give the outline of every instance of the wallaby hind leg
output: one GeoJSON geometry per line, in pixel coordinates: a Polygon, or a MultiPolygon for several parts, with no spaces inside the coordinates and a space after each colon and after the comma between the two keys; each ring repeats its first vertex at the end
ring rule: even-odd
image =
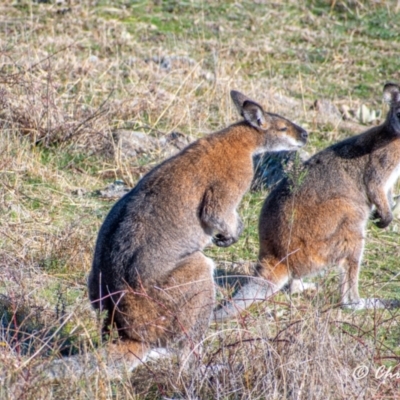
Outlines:
{"type": "Polygon", "coordinates": [[[168,277],[163,286],[166,297],[173,306],[172,309],[176,310],[176,316],[177,328],[176,337],[183,336],[187,339],[194,345],[202,338],[209,325],[212,311],[215,305],[215,290],[213,277],[214,265],[213,261],[205,256],[200,252],[196,252],[180,262],[177,267],[168,277]]]}
{"type": "Polygon", "coordinates": [[[278,291],[286,284],[287,284],[291,277],[291,274],[288,265],[284,262],[273,257],[263,257],[260,261],[256,269],[257,275],[267,281],[270,285],[273,292],[270,294],[273,294],[278,291]]]}
{"type": "Polygon", "coordinates": [[[353,254],[340,262],[339,267],[340,269],[341,301],[343,305],[349,305],[356,304],[360,301],[360,297],[358,291],[359,258],[357,258],[357,254],[353,254]]]}
{"type": "Polygon", "coordinates": [[[135,291],[130,288],[113,296],[114,303],[103,303],[113,305],[106,320],[106,324],[116,325],[120,339],[114,342],[107,343],[105,347],[96,352],[57,360],[37,370],[38,375],[46,381],[59,381],[68,379],[72,376],[80,378],[88,378],[104,368],[109,379],[117,379],[123,376],[125,372],[129,372],[145,361],[147,357],[164,353],[157,347],[164,347],[171,341],[186,343],[187,348],[182,350],[185,355],[196,349],[209,324],[215,298],[214,285],[212,275],[214,264],[201,253],[197,252],[183,259],[171,273],[165,278],[161,284],[155,284],[148,288],[143,288],[135,291]]]}
{"type": "Polygon", "coordinates": [[[120,364],[125,365],[127,371],[131,371],[145,360],[148,353],[150,349],[147,345],[142,342],[131,340],[126,338],[122,338],[122,339],[114,343],[109,343],[107,346],[105,351],[108,362],[107,371],[115,366],[115,368],[119,370],[121,369],[120,364]]]}
{"type": "Polygon", "coordinates": [[[140,342],[151,348],[164,347],[170,342],[185,342],[191,347],[195,346],[205,332],[209,324],[211,314],[215,301],[215,295],[212,275],[213,263],[200,252],[196,252],[180,261],[176,268],[165,277],[162,282],[155,282],[151,285],[135,290],[127,289],[124,295],[116,306],[113,312],[115,324],[122,339],[128,341],[140,342]]]}
{"type": "Polygon", "coordinates": [[[385,308],[385,303],[381,300],[373,298],[360,298],[358,290],[358,282],[361,258],[363,251],[364,241],[362,240],[353,253],[345,259],[341,261],[339,265],[341,272],[341,302],[344,307],[355,310],[374,308],[385,308]]]}

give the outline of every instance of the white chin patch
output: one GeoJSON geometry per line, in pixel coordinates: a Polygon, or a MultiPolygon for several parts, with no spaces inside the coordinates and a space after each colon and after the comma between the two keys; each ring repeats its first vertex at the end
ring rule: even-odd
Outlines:
{"type": "Polygon", "coordinates": [[[297,140],[290,136],[282,136],[281,138],[281,142],[276,144],[270,151],[278,152],[279,151],[284,151],[295,150],[305,145],[302,141],[297,140]]]}
{"type": "Polygon", "coordinates": [[[293,151],[296,150],[304,146],[305,143],[299,140],[297,140],[290,136],[284,135],[282,135],[274,146],[269,145],[260,148],[253,154],[255,155],[260,154],[266,152],[293,151]]]}
{"type": "Polygon", "coordinates": [[[290,136],[286,136],[286,139],[289,144],[291,144],[296,147],[300,147],[304,146],[305,143],[303,141],[295,139],[294,138],[290,136]]]}
{"type": "Polygon", "coordinates": [[[276,152],[285,151],[289,151],[298,149],[301,146],[297,145],[286,145],[288,146],[282,145],[276,145],[278,146],[274,146],[270,151],[276,152]]]}

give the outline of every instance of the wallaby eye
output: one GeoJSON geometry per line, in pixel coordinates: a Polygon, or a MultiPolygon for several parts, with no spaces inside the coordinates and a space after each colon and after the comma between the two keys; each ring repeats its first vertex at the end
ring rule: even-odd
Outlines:
{"type": "Polygon", "coordinates": [[[399,118],[400,120],[400,111],[396,113],[397,118],[399,118]]]}
{"type": "Polygon", "coordinates": [[[280,132],[284,132],[287,131],[287,127],[283,127],[278,129],[280,132]]]}

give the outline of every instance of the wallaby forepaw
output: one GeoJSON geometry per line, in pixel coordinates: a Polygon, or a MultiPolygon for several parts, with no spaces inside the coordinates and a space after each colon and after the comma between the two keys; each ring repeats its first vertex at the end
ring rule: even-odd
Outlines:
{"type": "Polygon", "coordinates": [[[238,238],[230,237],[223,236],[222,234],[217,234],[216,236],[212,238],[212,241],[216,246],[221,247],[228,247],[236,242],[237,242],[238,238]]]}
{"type": "Polygon", "coordinates": [[[381,215],[376,211],[374,211],[372,218],[373,216],[374,223],[377,227],[381,229],[385,228],[392,222],[393,218],[393,216],[392,215],[388,215],[385,217],[381,215]]]}
{"type": "Polygon", "coordinates": [[[392,219],[384,220],[385,219],[382,219],[378,220],[374,222],[377,227],[381,229],[385,228],[391,223],[392,219]]]}

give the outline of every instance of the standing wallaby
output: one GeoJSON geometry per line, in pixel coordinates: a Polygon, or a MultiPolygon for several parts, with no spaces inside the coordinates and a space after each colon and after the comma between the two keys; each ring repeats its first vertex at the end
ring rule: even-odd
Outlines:
{"type": "Polygon", "coordinates": [[[391,203],[391,189],[400,174],[400,88],[397,84],[387,83],[384,88],[384,98],[390,105],[390,110],[384,123],[365,132],[337,143],[316,154],[305,163],[298,182],[286,178],[268,196],[263,206],[259,222],[259,234],[260,246],[258,263],[256,269],[256,277],[249,280],[226,306],[215,312],[214,316],[215,320],[223,320],[233,316],[256,301],[265,299],[280,289],[289,281],[295,286],[299,284],[298,279],[318,272],[327,267],[338,265],[341,271],[341,303],[356,309],[381,307],[384,303],[376,299],[360,299],[358,291],[358,281],[359,269],[364,247],[367,222],[372,212],[378,228],[386,228],[392,220],[391,203]]]}
{"type": "MultiPolygon", "coordinates": [[[[116,203],[106,218],[100,230],[96,245],[92,269],[88,280],[89,296],[94,307],[107,313],[104,325],[105,334],[115,327],[120,339],[109,343],[100,355],[110,368],[109,378],[113,377],[121,363],[128,371],[132,369],[160,348],[159,353],[172,341],[182,345],[184,351],[195,348],[208,327],[215,300],[212,260],[204,256],[202,251],[211,241],[218,246],[224,247],[235,243],[242,231],[243,225],[236,210],[253,177],[252,155],[264,151],[295,150],[306,144],[308,133],[285,118],[265,112],[260,105],[236,91],[231,91],[231,98],[244,120],[192,143],[178,154],[159,165],[142,178],[134,188],[116,203]]],[[[53,380],[64,379],[68,374],[62,364],[75,373],[81,370],[78,356],[54,362],[44,373],[53,380]]],[[[96,357],[88,357],[86,375],[96,370],[96,357]]]]}

